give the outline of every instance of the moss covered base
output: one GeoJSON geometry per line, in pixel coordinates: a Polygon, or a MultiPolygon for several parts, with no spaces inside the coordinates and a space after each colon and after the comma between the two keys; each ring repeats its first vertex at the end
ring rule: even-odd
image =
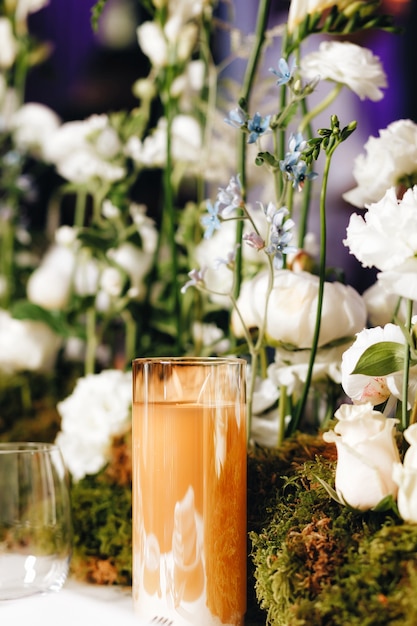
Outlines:
{"type": "Polygon", "coordinates": [[[413,626],[417,623],[417,526],[402,523],[395,515],[372,512],[358,513],[341,506],[330,498],[317,477],[333,485],[335,461],[332,457],[333,447],[328,448],[312,437],[310,445],[304,435],[287,444],[286,449],[264,457],[263,470],[268,476],[268,465],[272,470],[271,490],[261,508],[264,521],[250,531],[256,595],[260,607],[266,611],[267,623],[277,626],[413,626]]]}

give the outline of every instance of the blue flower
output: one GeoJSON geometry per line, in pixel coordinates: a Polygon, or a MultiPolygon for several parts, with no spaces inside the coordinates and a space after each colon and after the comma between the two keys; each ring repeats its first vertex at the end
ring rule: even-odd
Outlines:
{"type": "Polygon", "coordinates": [[[287,174],[289,178],[292,176],[293,170],[297,165],[300,156],[300,152],[288,152],[283,160],[280,161],[280,168],[282,172],[287,174]]]}
{"type": "MultiPolygon", "coordinates": [[[[275,269],[281,269],[283,262],[283,254],[296,253],[297,247],[289,245],[293,236],[291,231],[295,224],[291,218],[287,218],[289,213],[287,207],[283,207],[270,214],[271,228],[271,233],[268,247],[265,249],[266,253],[274,257],[273,261],[275,269]]],[[[269,203],[268,208],[271,212],[272,203],[269,203]]]]}
{"type": "Polygon", "coordinates": [[[241,206],[243,202],[242,193],[242,188],[240,182],[239,176],[232,176],[226,189],[219,188],[217,197],[217,201],[219,206],[219,216],[226,217],[233,212],[233,210],[241,206]]]}
{"type": "Polygon", "coordinates": [[[236,108],[230,111],[227,118],[226,117],[224,121],[235,128],[240,128],[246,124],[248,117],[244,110],[240,107],[236,107],[236,108]]]}
{"type": "Polygon", "coordinates": [[[247,122],[247,127],[250,133],[247,143],[254,143],[258,138],[269,130],[271,115],[262,118],[258,112],[247,122]]]}
{"type": "Polygon", "coordinates": [[[213,205],[209,199],[206,204],[208,213],[208,215],[203,216],[201,219],[201,223],[205,229],[204,238],[207,239],[211,238],[215,230],[219,230],[221,226],[221,223],[218,217],[219,213],[219,202],[217,202],[213,205]]]}
{"type": "Polygon", "coordinates": [[[306,148],[307,142],[304,138],[301,132],[291,133],[288,143],[289,152],[292,153],[296,152],[300,153],[306,148]]]}
{"type": "Polygon", "coordinates": [[[276,85],[285,85],[290,81],[293,76],[296,66],[294,60],[292,62],[290,67],[287,62],[284,58],[280,58],[278,64],[278,71],[273,68],[269,68],[269,71],[278,77],[276,85]]]}
{"type": "Polygon", "coordinates": [[[292,169],[291,173],[288,173],[288,178],[292,181],[292,185],[294,189],[301,191],[303,187],[306,180],[313,180],[319,175],[315,172],[307,172],[307,164],[303,161],[299,161],[292,169]]]}

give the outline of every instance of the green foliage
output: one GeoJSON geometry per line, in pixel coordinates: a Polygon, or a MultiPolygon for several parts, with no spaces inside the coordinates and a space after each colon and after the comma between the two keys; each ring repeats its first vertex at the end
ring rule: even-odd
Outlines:
{"type": "Polygon", "coordinates": [[[365,374],[369,376],[385,376],[403,369],[404,365],[404,359],[405,349],[404,345],[399,343],[386,341],[371,346],[364,351],[359,360],[352,374],[365,374]]]}
{"type": "Polygon", "coordinates": [[[98,0],[91,10],[91,23],[94,31],[98,31],[98,24],[99,20],[107,2],[107,0],[98,0]]]}
{"type": "Polygon", "coordinates": [[[381,0],[373,0],[367,1],[359,0],[356,2],[351,2],[343,11],[339,10],[336,3],[332,7],[323,20],[323,10],[316,13],[308,14],[295,30],[288,38],[287,45],[287,55],[291,54],[299,45],[303,41],[311,35],[319,33],[328,33],[332,35],[347,35],[360,31],[364,31],[372,29],[379,29],[394,32],[399,32],[399,28],[395,26],[392,16],[382,14],[380,10],[381,0]]]}

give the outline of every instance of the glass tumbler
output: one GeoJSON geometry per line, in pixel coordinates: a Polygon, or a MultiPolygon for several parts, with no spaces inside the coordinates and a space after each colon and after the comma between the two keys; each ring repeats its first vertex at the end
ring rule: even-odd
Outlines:
{"type": "Polygon", "coordinates": [[[48,591],[58,591],[63,585],[68,575],[72,543],[72,526],[68,475],[59,449],[55,444],[20,442],[18,443],[0,443],[0,600],[12,600],[48,591]]]}
{"type": "Polygon", "coordinates": [[[243,623],[246,606],[246,576],[247,554],[246,519],[246,459],[245,360],[230,358],[184,358],[135,359],[133,363],[133,480],[133,597],[135,612],[139,618],[178,625],[212,626],[222,624],[239,626],[243,623]]]}

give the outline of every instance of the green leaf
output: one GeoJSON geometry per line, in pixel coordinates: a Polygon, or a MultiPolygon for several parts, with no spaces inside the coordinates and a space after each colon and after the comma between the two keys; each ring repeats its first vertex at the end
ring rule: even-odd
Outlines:
{"type": "Polygon", "coordinates": [[[362,374],[370,376],[385,376],[394,372],[401,371],[404,366],[405,345],[400,343],[387,341],[378,343],[367,348],[358,361],[352,374],[362,374]]]}
{"type": "Polygon", "coordinates": [[[325,481],[318,476],[319,475],[314,475],[316,479],[322,486],[326,491],[331,498],[339,504],[341,505],[345,505],[345,501],[344,503],[339,496],[334,488],[325,481]]]}
{"type": "Polygon", "coordinates": [[[15,302],[11,309],[11,313],[14,318],[20,320],[27,320],[44,323],[60,336],[66,337],[69,333],[67,324],[65,318],[61,312],[47,310],[33,303],[24,300],[15,302]]]}

